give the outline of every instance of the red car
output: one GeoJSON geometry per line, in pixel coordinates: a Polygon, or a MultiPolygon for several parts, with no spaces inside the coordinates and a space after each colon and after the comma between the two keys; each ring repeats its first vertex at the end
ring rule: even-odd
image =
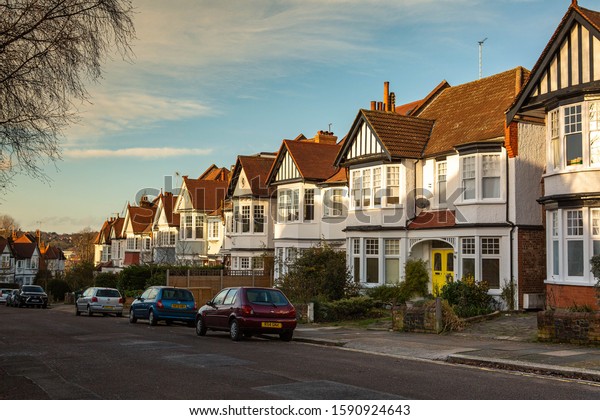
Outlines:
{"type": "Polygon", "coordinates": [[[296,311],[294,307],[280,290],[273,288],[249,287],[234,287],[221,290],[214,298],[198,310],[196,317],[196,334],[203,337],[208,330],[229,331],[232,340],[238,341],[245,337],[250,337],[255,334],[278,334],[283,341],[291,341],[296,324],[296,311]]]}

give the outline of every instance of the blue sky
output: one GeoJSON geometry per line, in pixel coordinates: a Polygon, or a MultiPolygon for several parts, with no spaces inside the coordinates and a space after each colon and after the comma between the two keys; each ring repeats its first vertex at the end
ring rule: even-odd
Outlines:
{"type": "MultiPolygon", "coordinates": [[[[277,150],[282,139],[295,138],[300,132],[311,138],[317,131],[330,129],[342,139],[360,108],[369,108],[371,100],[382,101],[383,81],[389,81],[398,105],[422,98],[443,79],[456,86],[479,78],[478,41],[487,38],[483,48],[483,76],[487,76],[520,66],[531,69],[568,8],[571,0],[288,0],[284,1],[248,0],[133,0],[136,8],[135,21],[137,37],[133,45],[134,56],[130,63],[116,57],[106,60],[104,79],[89,86],[91,104],[80,104],[81,121],[66,132],[62,144],[62,160],[44,167],[50,182],[19,176],[0,204],[0,214],[12,215],[22,228],[71,233],[88,227],[97,231],[106,218],[122,211],[142,189],[159,190],[168,176],[177,184],[181,183],[177,174],[197,177],[211,164],[230,167],[238,155],[277,150]]],[[[580,6],[600,11],[600,0],[579,1],[580,6]]]]}

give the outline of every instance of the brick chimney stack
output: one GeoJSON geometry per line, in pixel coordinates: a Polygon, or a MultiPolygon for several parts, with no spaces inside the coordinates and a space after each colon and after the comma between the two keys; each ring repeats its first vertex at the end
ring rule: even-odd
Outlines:
{"type": "Polygon", "coordinates": [[[337,136],[335,136],[333,132],[325,131],[321,130],[315,135],[314,140],[315,143],[327,144],[331,144],[335,145],[337,141],[337,136]]]}

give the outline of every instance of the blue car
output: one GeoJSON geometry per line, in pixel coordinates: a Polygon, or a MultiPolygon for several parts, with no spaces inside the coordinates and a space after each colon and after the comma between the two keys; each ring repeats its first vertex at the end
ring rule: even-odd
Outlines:
{"type": "Polygon", "coordinates": [[[177,288],[169,286],[152,286],[145,290],[143,294],[135,299],[130,307],[129,318],[129,323],[136,323],[138,319],[148,319],[150,325],[154,326],[160,321],[164,321],[168,324],[173,321],[180,321],[185,322],[190,326],[195,326],[196,305],[193,295],[189,290],[181,288],[177,288]]]}

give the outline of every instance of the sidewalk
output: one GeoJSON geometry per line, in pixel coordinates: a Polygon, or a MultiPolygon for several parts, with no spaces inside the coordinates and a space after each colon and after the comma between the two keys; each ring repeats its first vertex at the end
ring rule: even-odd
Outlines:
{"type": "Polygon", "coordinates": [[[314,344],[336,346],[350,350],[361,351],[415,360],[432,361],[482,366],[510,370],[600,382],[600,347],[536,342],[537,320],[535,313],[502,315],[495,319],[471,325],[463,331],[437,335],[429,334],[396,332],[382,329],[374,330],[356,329],[341,327],[322,327],[307,325],[299,325],[294,335],[294,340],[314,344]]]}

